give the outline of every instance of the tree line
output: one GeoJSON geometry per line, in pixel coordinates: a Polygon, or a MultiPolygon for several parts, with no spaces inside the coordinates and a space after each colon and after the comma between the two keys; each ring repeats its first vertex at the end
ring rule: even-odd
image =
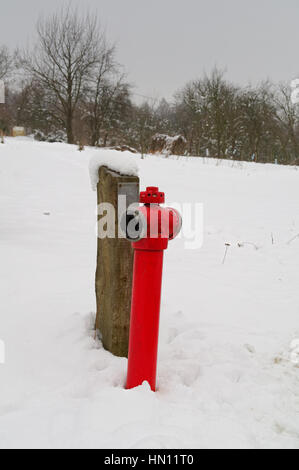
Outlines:
{"type": "Polygon", "coordinates": [[[128,82],[121,66],[117,61],[115,45],[109,43],[97,17],[88,13],[84,17],[69,7],[53,15],[39,20],[36,31],[36,40],[32,48],[12,53],[4,46],[0,47],[0,80],[6,81],[6,104],[0,104],[0,129],[7,133],[13,125],[24,126],[40,140],[59,141],[95,146],[128,145],[145,154],[149,151],[153,134],[183,135],[187,142],[186,155],[264,162],[275,162],[289,164],[299,164],[299,106],[292,103],[291,95],[292,91],[289,84],[274,85],[268,80],[256,86],[240,87],[226,80],[224,72],[215,68],[210,74],[188,83],[175,93],[172,100],[148,100],[139,105],[134,102],[133,86],[128,82]]]}

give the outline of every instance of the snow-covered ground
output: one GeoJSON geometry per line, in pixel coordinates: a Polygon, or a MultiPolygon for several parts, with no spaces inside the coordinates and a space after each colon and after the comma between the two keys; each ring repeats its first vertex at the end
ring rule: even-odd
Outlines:
{"type": "Polygon", "coordinates": [[[204,244],[200,250],[186,250],[182,238],[171,242],[165,256],[165,262],[159,351],[158,392],[152,393],[146,384],[133,390],[124,390],[127,360],[113,356],[92,338],[95,307],[94,280],[96,253],[95,217],[96,194],[91,191],[88,170],[89,159],[102,150],[88,149],[80,153],[74,145],[35,143],[28,138],[7,139],[0,149],[0,337],[6,344],[6,363],[0,365],[0,447],[200,448],[229,447],[263,448],[268,447],[299,448],[299,358],[295,350],[299,335],[299,238],[294,238],[299,232],[299,173],[296,168],[195,159],[132,156],[138,162],[142,186],[157,185],[166,192],[167,202],[203,202],[205,211],[204,244]],[[224,265],[222,261],[226,241],[231,244],[224,265]]]}

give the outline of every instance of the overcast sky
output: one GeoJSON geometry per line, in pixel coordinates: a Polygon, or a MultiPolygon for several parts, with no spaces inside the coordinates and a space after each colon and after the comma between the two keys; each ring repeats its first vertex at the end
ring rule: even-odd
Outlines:
{"type": "MultiPolygon", "coordinates": [[[[216,65],[227,70],[227,78],[242,85],[268,78],[275,81],[290,80],[299,76],[299,0],[293,0],[74,0],[70,2],[82,10],[87,8],[98,12],[109,39],[117,43],[117,59],[125,66],[129,80],[136,84],[135,92],[157,98],[164,96],[168,98],[189,80],[199,77],[204,71],[208,72],[216,65]]],[[[38,15],[51,13],[68,2],[63,0],[0,0],[0,44],[6,44],[12,47],[19,46],[28,42],[32,36],[38,15]]]]}

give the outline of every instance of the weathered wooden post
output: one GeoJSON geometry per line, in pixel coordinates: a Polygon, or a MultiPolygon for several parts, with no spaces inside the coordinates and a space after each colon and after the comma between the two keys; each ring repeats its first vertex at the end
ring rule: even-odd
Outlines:
{"type": "MultiPolygon", "coordinates": [[[[118,237],[119,216],[118,211],[119,195],[126,196],[126,207],[139,201],[139,178],[136,176],[122,175],[102,165],[99,169],[99,181],[97,185],[97,204],[110,203],[115,209],[115,238],[98,238],[97,247],[97,258],[96,279],[95,283],[97,308],[96,321],[96,328],[100,331],[104,348],[117,356],[127,357],[128,351],[130,316],[132,283],[133,263],[133,250],[130,242],[123,238],[118,237]]],[[[98,220],[102,217],[98,215],[98,220]]]]}

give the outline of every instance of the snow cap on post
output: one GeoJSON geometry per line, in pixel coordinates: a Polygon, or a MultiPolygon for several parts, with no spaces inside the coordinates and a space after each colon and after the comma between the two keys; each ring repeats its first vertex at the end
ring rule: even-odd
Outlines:
{"type": "Polygon", "coordinates": [[[121,152],[114,150],[108,149],[103,150],[97,150],[90,160],[89,165],[90,180],[91,182],[92,190],[96,191],[99,180],[99,170],[103,165],[113,171],[117,172],[122,175],[133,176],[138,176],[139,170],[138,165],[138,161],[136,155],[131,153],[127,151],[121,152]]]}

